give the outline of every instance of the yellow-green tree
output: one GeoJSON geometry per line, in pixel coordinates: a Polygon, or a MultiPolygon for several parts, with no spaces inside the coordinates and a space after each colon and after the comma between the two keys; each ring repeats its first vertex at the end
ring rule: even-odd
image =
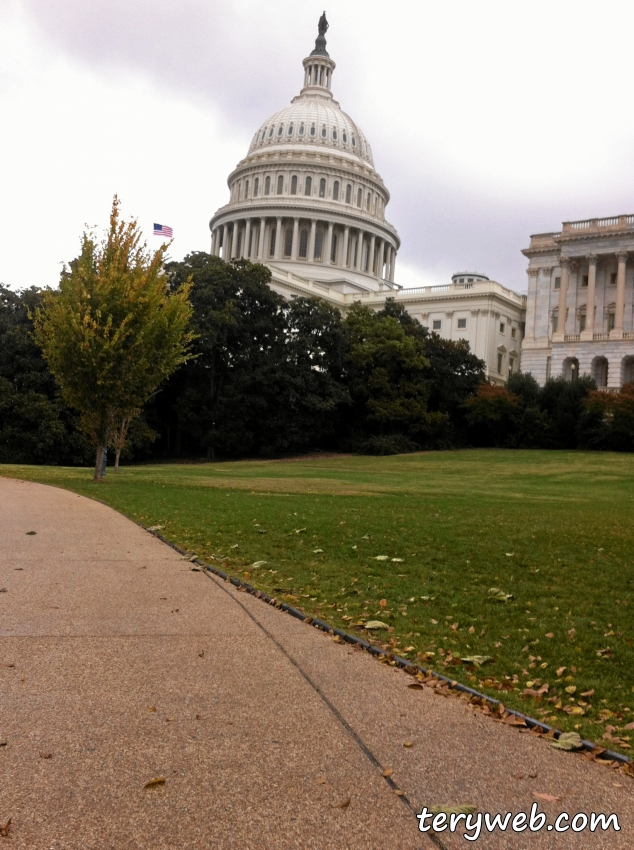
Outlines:
{"type": "Polygon", "coordinates": [[[108,445],[110,429],[120,428],[138,413],[163,380],[188,358],[192,334],[188,329],[191,310],[188,298],[191,284],[187,282],[171,293],[163,269],[166,244],[152,252],[143,241],[136,220],[125,222],[120,218],[120,201],[114,197],[107,236],[100,243],[93,232],[83,233],[80,256],[63,270],[59,289],[45,291],[42,307],[35,314],[36,338],[68,404],[80,412],[82,426],[91,437],[96,448],[95,481],[101,481],[104,448],[108,445]]]}

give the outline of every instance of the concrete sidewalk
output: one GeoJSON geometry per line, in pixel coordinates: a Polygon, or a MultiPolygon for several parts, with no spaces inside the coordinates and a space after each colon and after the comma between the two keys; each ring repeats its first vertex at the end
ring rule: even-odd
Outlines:
{"type": "Polygon", "coordinates": [[[360,848],[434,848],[429,835],[420,834],[413,810],[441,803],[475,802],[481,812],[529,811],[536,792],[563,798],[562,802],[539,801],[552,822],[560,811],[618,813],[621,832],[483,833],[476,843],[445,832],[439,838],[445,848],[583,848],[634,848],[634,782],[605,767],[550,748],[546,742],[478,715],[466,703],[407,688],[412,679],[223,583],[190,569],[177,553],[109,508],[68,492],[31,483],[0,479],[0,586],[8,592],[0,594],[0,744],[0,818],[0,827],[11,817],[10,838],[0,837],[0,846],[32,850],[197,850],[201,848],[360,848]],[[400,798],[381,774],[386,767],[405,796],[400,798]],[[146,790],[143,785],[158,776],[166,783],[146,790]]]}

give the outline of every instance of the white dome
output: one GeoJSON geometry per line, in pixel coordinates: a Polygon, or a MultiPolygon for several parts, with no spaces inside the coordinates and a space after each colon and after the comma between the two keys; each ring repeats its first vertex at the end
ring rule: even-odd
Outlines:
{"type": "Polygon", "coordinates": [[[288,106],[277,112],[261,125],[254,137],[249,150],[249,155],[263,148],[305,145],[333,151],[339,155],[343,152],[358,158],[374,168],[371,148],[362,131],[348,115],[342,111],[334,100],[300,95],[288,106]]]}

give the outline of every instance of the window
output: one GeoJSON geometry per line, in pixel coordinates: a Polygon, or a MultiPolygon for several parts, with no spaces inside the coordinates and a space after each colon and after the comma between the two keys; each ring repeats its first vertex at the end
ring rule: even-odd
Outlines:
{"type": "Polygon", "coordinates": [[[615,313],[609,313],[608,316],[608,331],[610,331],[614,329],[615,325],[615,313]]]}
{"type": "Polygon", "coordinates": [[[371,193],[369,192],[367,193],[366,204],[366,210],[370,212],[371,204],[371,193]]]}
{"type": "Polygon", "coordinates": [[[347,134],[344,130],[342,133],[342,140],[344,144],[347,144],[347,134]]]}
{"type": "Polygon", "coordinates": [[[466,318],[459,318],[457,321],[457,328],[460,329],[465,329],[467,321],[466,318]]]}
{"type": "Polygon", "coordinates": [[[616,285],[617,281],[617,274],[618,273],[614,272],[610,274],[610,285],[616,285]]]}
{"type": "Polygon", "coordinates": [[[334,232],[332,236],[330,262],[335,264],[337,255],[338,240],[337,236],[334,232]]]}
{"type": "Polygon", "coordinates": [[[555,277],[554,282],[554,289],[556,290],[560,289],[561,285],[561,277],[555,277]]]}
{"type": "Polygon", "coordinates": [[[499,329],[501,334],[504,334],[505,332],[505,325],[504,323],[500,323],[499,329]]]}
{"type": "Polygon", "coordinates": [[[362,190],[360,187],[357,192],[357,205],[360,209],[362,205],[362,190]]]}
{"type": "Polygon", "coordinates": [[[356,147],[356,141],[354,135],[351,136],[351,141],[352,147],[356,147]]]}
{"type": "Polygon", "coordinates": [[[305,132],[305,127],[304,123],[301,123],[298,132],[299,136],[303,136],[305,132]]]}
{"type": "Polygon", "coordinates": [[[246,180],[245,183],[245,198],[248,198],[249,194],[249,180],[246,180]]]}
{"type": "Polygon", "coordinates": [[[312,178],[309,176],[307,176],[305,182],[305,188],[304,192],[305,196],[310,196],[312,193],[312,178]]]}
{"type": "Polygon", "coordinates": [[[294,130],[294,125],[291,123],[288,128],[287,133],[287,135],[291,136],[293,134],[294,130]]]}
{"type": "Polygon", "coordinates": [[[270,257],[274,257],[275,253],[276,241],[276,227],[271,227],[270,239],[269,252],[270,257]]]}
{"type": "Polygon", "coordinates": [[[323,238],[324,234],[322,229],[318,228],[316,232],[315,239],[314,260],[322,260],[323,238]]]}
{"type": "Polygon", "coordinates": [[[283,184],[284,182],[283,175],[279,175],[277,181],[277,194],[280,195],[283,193],[283,184]]]}
{"type": "Polygon", "coordinates": [[[264,140],[266,132],[266,128],[265,127],[262,131],[260,138],[260,141],[264,140]]]}
{"type": "Polygon", "coordinates": [[[319,184],[319,197],[324,198],[326,193],[326,182],[325,178],[321,178],[319,184]]]}
{"type": "Polygon", "coordinates": [[[463,283],[465,282],[465,278],[460,278],[459,281],[459,283],[463,283]]]}
{"type": "Polygon", "coordinates": [[[285,231],[284,244],[284,257],[291,257],[292,250],[293,232],[293,227],[287,227],[285,231]]]}
{"type": "Polygon", "coordinates": [[[335,181],[333,185],[333,200],[339,200],[339,185],[340,187],[339,181],[335,181]]]}
{"type": "Polygon", "coordinates": [[[503,362],[504,358],[503,353],[499,352],[498,351],[497,360],[497,370],[499,374],[501,374],[503,370],[503,362]]]}
{"type": "Polygon", "coordinates": [[[304,259],[307,257],[308,237],[308,231],[305,227],[300,231],[299,250],[299,257],[304,259]]]}
{"type": "Polygon", "coordinates": [[[473,278],[467,278],[467,282],[473,282],[473,278]]]}
{"type": "Polygon", "coordinates": [[[281,124],[278,129],[278,134],[277,132],[278,137],[282,136],[283,132],[283,125],[281,124]]]}
{"type": "Polygon", "coordinates": [[[557,332],[558,326],[558,316],[557,314],[553,314],[552,319],[552,332],[553,334],[557,332]]]}
{"type": "Polygon", "coordinates": [[[259,193],[259,178],[256,178],[254,182],[254,191],[253,193],[254,197],[257,197],[259,193]]]}
{"type": "Polygon", "coordinates": [[[350,204],[351,202],[351,196],[352,188],[350,184],[348,184],[346,188],[346,198],[345,196],[346,203],[350,204]]]}
{"type": "Polygon", "coordinates": [[[290,195],[296,195],[297,193],[297,187],[298,179],[296,175],[293,175],[291,181],[290,195]]]}
{"type": "Polygon", "coordinates": [[[325,125],[323,125],[322,128],[321,133],[321,137],[325,139],[327,135],[327,129],[325,125]]]}
{"type": "Polygon", "coordinates": [[[315,137],[316,133],[316,128],[314,124],[312,124],[310,130],[310,135],[311,137],[315,137]]]}
{"type": "Polygon", "coordinates": [[[332,133],[332,137],[333,141],[336,141],[338,137],[337,129],[335,128],[333,128],[332,133]]]}
{"type": "Polygon", "coordinates": [[[271,179],[268,175],[265,179],[265,186],[264,193],[265,195],[269,195],[270,193],[271,179]]]}
{"type": "Polygon", "coordinates": [[[269,131],[269,137],[270,139],[273,135],[274,131],[274,126],[271,126],[270,130],[269,131]]]}
{"type": "Polygon", "coordinates": [[[440,330],[441,328],[441,320],[433,320],[432,327],[433,330],[440,330]]]}
{"type": "Polygon", "coordinates": [[[586,316],[585,314],[581,314],[579,318],[579,331],[582,332],[585,330],[586,326],[586,316]]]}
{"type": "Polygon", "coordinates": [[[516,337],[516,333],[517,329],[516,328],[512,328],[511,331],[511,336],[514,340],[516,337]]]}
{"type": "Polygon", "coordinates": [[[242,196],[242,184],[240,181],[237,185],[237,199],[240,200],[242,196]]]}
{"type": "Polygon", "coordinates": [[[588,287],[588,275],[583,275],[582,277],[581,286],[584,287],[588,287]]]}

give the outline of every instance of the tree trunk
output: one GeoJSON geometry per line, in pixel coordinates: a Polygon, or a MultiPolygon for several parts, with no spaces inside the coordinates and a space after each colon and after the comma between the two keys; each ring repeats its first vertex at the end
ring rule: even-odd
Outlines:
{"type": "Polygon", "coordinates": [[[115,459],[114,472],[118,474],[119,468],[119,461],[121,452],[121,448],[117,448],[116,451],[115,455],[115,459]]]}
{"type": "Polygon", "coordinates": [[[103,462],[104,448],[102,445],[97,447],[95,468],[93,480],[95,482],[103,482],[103,462]]]}

